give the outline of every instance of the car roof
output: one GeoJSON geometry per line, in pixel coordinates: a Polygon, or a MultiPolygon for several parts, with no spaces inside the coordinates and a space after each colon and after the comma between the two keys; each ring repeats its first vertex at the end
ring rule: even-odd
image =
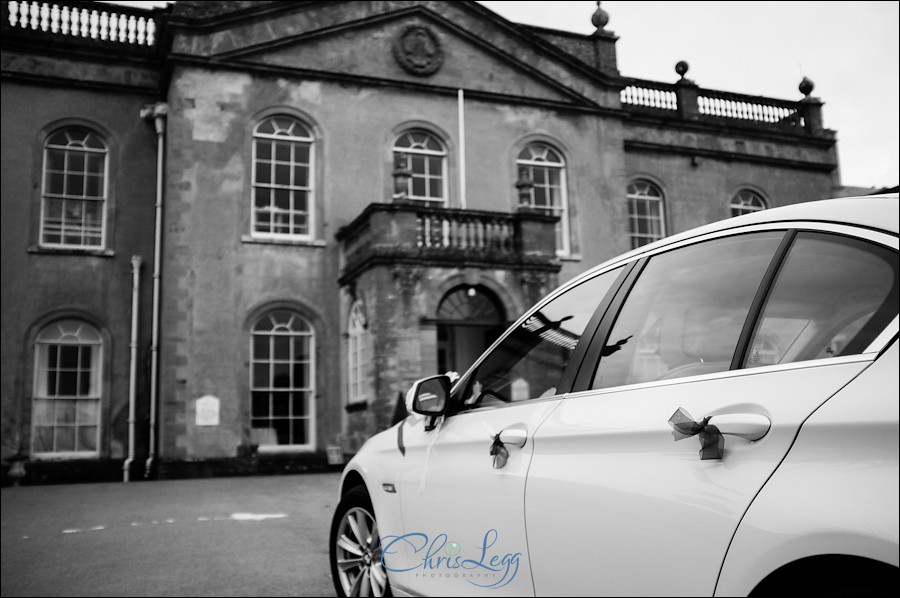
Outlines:
{"type": "Polygon", "coordinates": [[[888,194],[823,200],[800,203],[756,212],[740,217],[720,222],[722,228],[727,228],[731,225],[752,224],[793,220],[801,220],[847,224],[882,230],[889,233],[898,234],[900,215],[897,208],[900,203],[900,194],[888,194]]]}
{"type": "Polygon", "coordinates": [[[588,278],[598,271],[606,268],[613,264],[620,263],[647,252],[684,240],[724,230],[735,230],[746,226],[769,223],[805,221],[844,224],[878,230],[897,236],[900,231],[900,194],[896,193],[821,200],[799,203],[755,212],[718,221],[666,237],[657,241],[619,255],[596,266],[568,281],[559,290],[588,278]]]}
{"type": "Polygon", "coordinates": [[[844,224],[878,230],[897,236],[900,228],[900,195],[893,193],[867,196],[839,198],[799,203],[755,212],[722,220],[669,236],[620,255],[593,268],[588,272],[594,272],[615,263],[621,262],[640,254],[684,240],[719,231],[737,229],[747,226],[768,223],[804,221],[844,224]]]}

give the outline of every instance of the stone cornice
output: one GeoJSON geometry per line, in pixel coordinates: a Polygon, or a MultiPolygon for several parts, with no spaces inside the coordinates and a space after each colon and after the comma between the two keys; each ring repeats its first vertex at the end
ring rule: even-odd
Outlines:
{"type": "Polygon", "coordinates": [[[674,145],[663,144],[626,139],[624,143],[625,152],[639,152],[673,154],[710,158],[725,161],[732,161],[751,162],[788,168],[826,172],[833,172],[839,166],[835,163],[807,161],[787,158],[781,158],[744,153],[674,145]]]}
{"type": "Polygon", "coordinates": [[[781,129],[763,124],[755,124],[735,119],[718,119],[688,120],[680,118],[675,114],[663,116],[635,110],[624,104],[622,112],[626,115],[626,125],[647,125],[655,127],[694,133],[711,133],[717,135],[732,135],[739,134],[743,136],[780,142],[788,142],[808,144],[825,149],[833,147],[836,143],[834,131],[826,130],[827,136],[823,137],[814,136],[800,130],[781,129]]]}
{"type": "Polygon", "coordinates": [[[558,259],[551,260],[505,259],[487,259],[474,253],[437,251],[424,248],[411,248],[394,247],[390,248],[376,248],[363,259],[347,267],[338,280],[338,284],[342,286],[348,284],[370,269],[379,266],[408,266],[427,267],[504,269],[514,271],[535,271],[557,273],[561,270],[561,264],[558,259]]]}

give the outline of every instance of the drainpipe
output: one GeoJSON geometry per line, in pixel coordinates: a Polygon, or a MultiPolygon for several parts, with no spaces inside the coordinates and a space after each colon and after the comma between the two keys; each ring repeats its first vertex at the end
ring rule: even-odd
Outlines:
{"type": "Polygon", "coordinates": [[[465,122],[464,91],[458,88],[458,124],[459,146],[459,164],[460,206],[463,210],[467,208],[466,177],[466,157],[465,122]]]}
{"type": "Polygon", "coordinates": [[[132,266],[132,280],[133,284],[132,303],[132,313],[130,355],[129,401],[128,418],[128,456],[123,465],[123,482],[130,482],[130,470],[135,457],[136,395],[136,388],[138,353],[138,334],[139,312],[140,282],[140,272],[142,261],[140,256],[136,255],[131,258],[132,266]]]}
{"type": "Polygon", "coordinates": [[[157,168],[155,218],[154,260],[153,269],[152,330],[151,353],[149,444],[148,456],[145,467],[145,477],[149,477],[156,457],[158,386],[160,307],[160,283],[162,228],[164,147],[167,104],[161,102],[145,106],[140,113],[142,119],[153,120],[157,139],[157,168]]]}

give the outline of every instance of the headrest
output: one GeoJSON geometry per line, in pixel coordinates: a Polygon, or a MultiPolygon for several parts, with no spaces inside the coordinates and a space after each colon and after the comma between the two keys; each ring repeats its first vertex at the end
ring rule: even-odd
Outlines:
{"type": "Polygon", "coordinates": [[[665,314],[660,333],[660,354],[663,360],[670,369],[689,363],[701,362],[730,362],[743,324],[742,310],[717,306],[696,305],[685,308],[672,310],[665,314]]]}

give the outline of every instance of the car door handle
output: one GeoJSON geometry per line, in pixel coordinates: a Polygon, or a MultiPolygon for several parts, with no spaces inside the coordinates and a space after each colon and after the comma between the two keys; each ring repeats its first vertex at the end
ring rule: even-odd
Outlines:
{"type": "Polygon", "coordinates": [[[490,453],[494,469],[502,469],[506,464],[509,456],[509,452],[507,446],[513,446],[517,448],[521,448],[526,444],[527,438],[527,429],[524,424],[518,423],[504,429],[496,435],[492,435],[493,441],[490,447],[490,453]]]}
{"type": "Polygon", "coordinates": [[[715,426],[721,434],[738,436],[750,441],[755,441],[764,437],[768,432],[771,427],[771,422],[769,418],[763,415],[747,413],[741,413],[737,414],[722,414],[709,417],[709,424],[715,426]]]}
{"type": "Polygon", "coordinates": [[[518,448],[523,448],[527,441],[527,427],[523,424],[519,423],[505,428],[500,432],[499,437],[500,442],[506,446],[514,446],[518,448]]]}

